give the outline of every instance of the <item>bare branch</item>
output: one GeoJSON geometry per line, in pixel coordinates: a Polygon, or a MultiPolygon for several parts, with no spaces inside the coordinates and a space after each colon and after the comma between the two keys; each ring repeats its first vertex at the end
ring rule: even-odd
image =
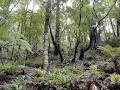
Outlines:
{"type": "Polygon", "coordinates": [[[105,19],[109,14],[115,5],[117,1],[118,0],[115,0],[114,4],[113,4],[105,16],[98,21],[98,24],[96,28],[100,25],[101,21],[105,19]]]}

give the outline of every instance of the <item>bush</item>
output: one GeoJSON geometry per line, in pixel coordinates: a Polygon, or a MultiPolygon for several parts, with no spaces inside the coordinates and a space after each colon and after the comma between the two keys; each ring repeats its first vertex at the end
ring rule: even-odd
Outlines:
{"type": "Polygon", "coordinates": [[[120,37],[115,37],[111,38],[112,39],[106,42],[113,47],[120,47],[120,37]]]}
{"type": "Polygon", "coordinates": [[[14,84],[8,84],[4,85],[0,85],[0,90],[22,90],[22,87],[14,84]]]}
{"type": "Polygon", "coordinates": [[[59,68],[53,68],[46,72],[47,71],[39,71],[36,76],[36,78],[39,82],[41,84],[50,85],[54,86],[58,88],[59,87],[65,87],[70,86],[68,85],[72,82],[70,81],[79,80],[83,77],[82,76],[80,69],[73,67],[66,67],[64,68],[57,69],[59,68]]]}
{"type": "Polygon", "coordinates": [[[120,74],[115,74],[111,75],[111,81],[114,83],[120,83],[120,74]]]}
{"type": "Polygon", "coordinates": [[[33,60],[27,60],[25,64],[28,66],[32,67],[36,67],[37,68],[42,67],[43,63],[43,60],[39,57],[37,57],[33,60]]]}
{"type": "Polygon", "coordinates": [[[99,47],[99,49],[103,51],[101,52],[107,56],[115,57],[116,56],[120,55],[120,47],[116,48],[118,47],[113,47],[109,45],[107,45],[103,47],[99,47]]]}
{"type": "Polygon", "coordinates": [[[17,66],[19,65],[17,65],[13,62],[12,61],[10,62],[6,62],[3,64],[0,63],[0,72],[3,72],[7,74],[14,74],[19,72],[20,70],[21,69],[17,66]]]}
{"type": "Polygon", "coordinates": [[[95,78],[100,75],[99,71],[97,67],[97,65],[91,65],[89,68],[89,70],[91,74],[91,76],[94,76],[95,78]]]}

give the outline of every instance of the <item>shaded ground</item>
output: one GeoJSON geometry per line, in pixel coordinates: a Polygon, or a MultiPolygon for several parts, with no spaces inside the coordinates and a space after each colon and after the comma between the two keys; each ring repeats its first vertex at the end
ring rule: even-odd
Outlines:
{"type": "MultiPolygon", "coordinates": [[[[70,56],[64,55],[63,54],[64,60],[64,61],[61,65],[60,61],[59,56],[50,55],[50,68],[56,67],[57,68],[61,68],[68,66],[73,66],[79,68],[84,76],[84,78],[83,79],[79,81],[75,81],[71,82],[68,90],[91,90],[89,89],[85,89],[85,87],[91,87],[93,86],[99,88],[98,90],[120,90],[120,83],[112,83],[111,80],[110,76],[115,73],[116,73],[115,68],[115,66],[112,59],[110,58],[104,57],[103,55],[97,54],[96,55],[96,52],[87,51],[89,52],[85,53],[85,57],[84,60],[80,60],[78,59],[79,55],[78,53],[76,57],[76,62],[74,63],[71,61],[73,57],[72,53],[70,56]],[[91,72],[89,70],[91,65],[97,65],[97,67],[100,73],[100,75],[92,75],[91,77],[91,72]]],[[[24,82],[24,78],[22,77],[26,77],[28,81],[31,80],[29,81],[33,80],[33,81],[26,84],[27,86],[25,87],[30,88],[25,90],[56,90],[55,87],[51,86],[52,85],[44,86],[38,85],[37,82],[32,79],[31,76],[34,76],[36,73],[42,66],[38,66],[37,68],[33,66],[28,66],[20,65],[18,66],[22,69],[18,74],[14,75],[15,74],[8,75],[4,74],[6,75],[2,75],[6,77],[2,79],[0,79],[0,83],[1,85],[3,84],[10,83],[14,81],[14,83],[17,79],[21,79],[21,82],[24,82]],[[34,88],[34,89],[31,88],[35,87],[34,88]],[[33,83],[34,81],[34,85],[33,83]],[[51,88],[53,89],[50,89],[51,88]]],[[[42,55],[38,57],[37,58],[38,59],[42,59],[42,55]]],[[[32,58],[32,59],[30,60],[35,61],[36,58],[32,58]]],[[[119,57],[118,59],[120,59],[119,57]]],[[[118,66],[120,66],[119,64],[118,66]]],[[[2,90],[4,90],[3,88],[2,90]]],[[[96,88],[95,90],[97,90],[96,88]]]]}

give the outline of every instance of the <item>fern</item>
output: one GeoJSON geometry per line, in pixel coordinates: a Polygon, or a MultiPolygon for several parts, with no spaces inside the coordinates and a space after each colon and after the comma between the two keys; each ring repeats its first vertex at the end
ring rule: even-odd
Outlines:
{"type": "MultiPolygon", "coordinates": [[[[8,36],[6,36],[6,40],[8,43],[6,47],[10,50],[11,53],[14,46],[14,55],[17,55],[15,54],[20,53],[22,56],[22,53],[26,52],[26,50],[32,53],[32,46],[29,44],[24,35],[19,32],[15,31],[10,31],[8,34],[8,36]]],[[[2,42],[1,41],[1,43],[2,43],[2,42]]]]}
{"type": "Polygon", "coordinates": [[[120,74],[115,74],[111,75],[111,81],[115,83],[120,83],[120,74]]]}
{"type": "Polygon", "coordinates": [[[117,47],[113,47],[109,45],[107,45],[103,47],[100,46],[99,49],[103,51],[102,52],[106,55],[113,57],[120,55],[120,47],[116,48],[117,47]]]}

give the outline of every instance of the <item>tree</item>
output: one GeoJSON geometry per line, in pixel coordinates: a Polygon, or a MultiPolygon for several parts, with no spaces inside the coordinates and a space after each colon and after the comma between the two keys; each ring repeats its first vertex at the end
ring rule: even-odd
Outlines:
{"type": "Polygon", "coordinates": [[[96,43],[96,34],[97,36],[96,32],[97,28],[101,23],[109,14],[115,5],[117,1],[118,0],[115,0],[113,4],[106,14],[105,13],[105,17],[104,15],[101,19],[98,20],[98,25],[96,26],[93,25],[93,22],[90,21],[92,21],[89,17],[89,27],[90,25],[89,31],[90,35],[88,36],[90,36],[90,40],[89,44],[86,48],[82,48],[80,52],[79,60],[82,60],[84,57],[84,53],[90,49],[92,45],[95,45],[96,43]]]}
{"type": "Polygon", "coordinates": [[[44,67],[42,67],[46,70],[48,67],[48,63],[49,65],[48,60],[49,60],[48,53],[48,38],[49,24],[50,17],[51,9],[51,0],[46,0],[46,9],[45,22],[44,29],[45,27],[44,36],[44,67]]]}
{"type": "MultiPolygon", "coordinates": [[[[120,18],[118,19],[117,20],[117,35],[119,38],[120,34],[120,18]]],[[[120,10],[120,0],[118,2],[118,7],[120,10]]],[[[120,16],[120,11],[119,14],[120,16]]]]}
{"type": "MultiPolygon", "coordinates": [[[[60,0],[57,0],[56,5],[56,25],[55,38],[55,42],[57,46],[57,48],[60,48],[60,0]]],[[[58,55],[58,52],[56,48],[54,48],[54,54],[57,55],[58,55]]]]}

